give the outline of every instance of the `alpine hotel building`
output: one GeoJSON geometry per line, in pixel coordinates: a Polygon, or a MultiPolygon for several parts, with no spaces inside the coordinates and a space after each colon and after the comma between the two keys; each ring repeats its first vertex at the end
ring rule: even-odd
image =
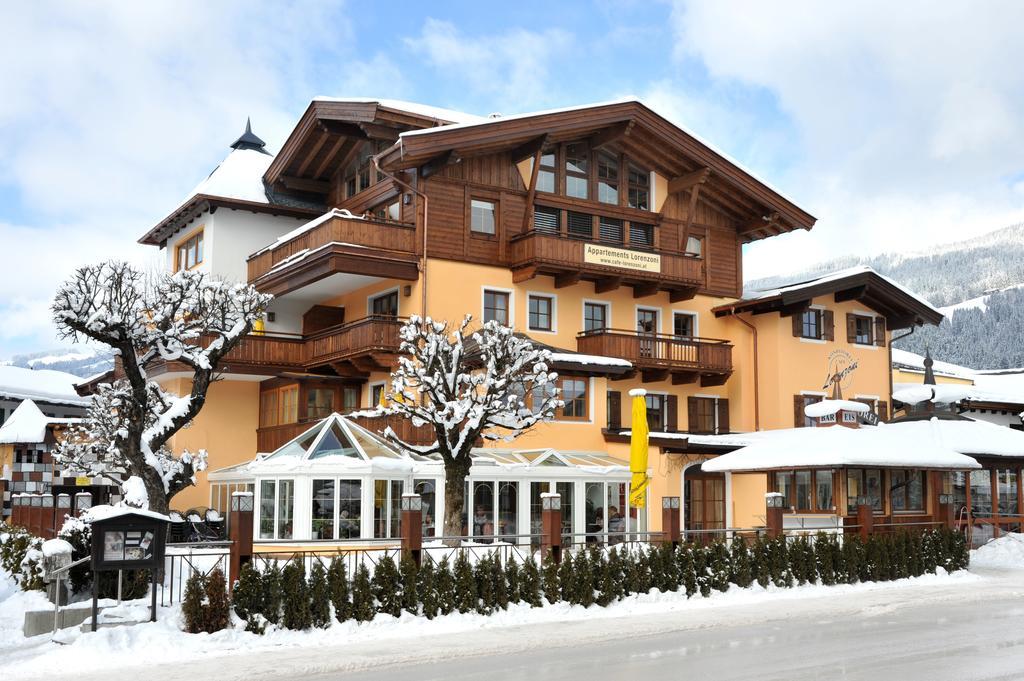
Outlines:
{"type": "MultiPolygon", "coordinates": [[[[260,326],[231,355],[194,426],[177,434],[171,446],[210,451],[210,471],[172,501],[172,507],[226,506],[230,492],[254,484],[231,469],[282,446],[330,415],[376,406],[397,356],[399,326],[412,313],[456,321],[468,313],[482,320],[496,319],[552,349],[565,405],[553,419],[508,445],[510,454],[555,451],[566,462],[574,453],[610,457],[628,465],[631,388],[646,389],[651,448],[649,509],[628,509],[637,526],[660,530],[662,496],[679,496],[684,530],[764,526],[766,475],[703,472],[700,462],[729,450],[727,434],[811,425],[803,407],[831,394],[838,380],[844,398],[864,402],[880,420],[888,419],[891,393],[891,336],[942,319],[927,303],[866,268],[743,297],[743,245],[814,225],[815,217],[731,160],[635,99],[513,116],[480,117],[409,103],[383,100],[318,98],[312,101],[275,157],[248,127],[223,162],[186,200],[140,239],[164,251],[168,269],[196,268],[253,285],[275,296],[260,326]]],[[[578,519],[577,532],[594,525],[596,508],[626,512],[627,485],[581,483],[557,488],[578,519]]],[[[471,510],[501,503],[540,503],[524,490],[500,503],[492,489],[469,496],[471,510]]],[[[160,368],[156,379],[174,392],[187,390],[187,373],[170,362],[160,368]]],[[[391,504],[407,480],[374,492],[382,504],[391,504]]],[[[404,438],[422,437],[408,421],[390,423],[404,438]]],[[[567,479],[555,465],[544,469],[552,486],[567,479]]],[[[827,508],[801,509],[814,514],[835,512],[830,488],[827,508]]],[[[359,424],[380,432],[383,421],[360,418],[359,424]]],[[[287,490],[268,487],[280,504],[287,490]]],[[[291,530],[267,535],[273,539],[292,538],[291,530]]],[[[306,509],[309,500],[286,500],[306,509]]]]}

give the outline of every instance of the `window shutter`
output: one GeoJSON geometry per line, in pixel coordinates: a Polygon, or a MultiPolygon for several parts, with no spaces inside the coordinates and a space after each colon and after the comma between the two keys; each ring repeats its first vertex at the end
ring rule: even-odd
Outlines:
{"type": "Polygon", "coordinates": [[[699,417],[698,416],[698,403],[697,398],[691,396],[687,398],[687,407],[688,411],[687,418],[687,432],[698,432],[694,429],[698,424],[699,417]]]}
{"type": "Polygon", "coordinates": [[[792,333],[794,337],[802,337],[802,325],[803,313],[797,312],[792,315],[792,333]]]}
{"type": "Polygon", "coordinates": [[[607,391],[607,426],[609,430],[615,431],[621,429],[621,393],[618,391],[607,391]]]}
{"type": "Polygon", "coordinates": [[[805,406],[804,396],[799,394],[794,396],[794,427],[803,427],[805,423],[804,405],[805,406]]]}
{"type": "Polygon", "coordinates": [[[847,342],[853,344],[856,340],[856,322],[857,316],[851,313],[846,313],[846,320],[847,342]]]}
{"type": "Polygon", "coordinates": [[[886,319],[883,317],[876,317],[874,320],[874,342],[876,346],[886,346],[886,319]]]}
{"type": "Polygon", "coordinates": [[[879,400],[877,404],[877,414],[878,418],[882,421],[888,421],[888,402],[886,401],[879,400]]]}
{"type": "Polygon", "coordinates": [[[824,310],[822,313],[822,335],[824,340],[829,341],[834,341],[834,316],[832,310],[824,310]]]}
{"type": "Polygon", "coordinates": [[[727,434],[730,432],[729,415],[729,400],[721,398],[717,400],[717,421],[718,425],[716,434],[727,434]]]}
{"type": "Polygon", "coordinates": [[[669,432],[674,432],[678,431],[678,399],[676,395],[666,395],[666,430],[669,432]]]}

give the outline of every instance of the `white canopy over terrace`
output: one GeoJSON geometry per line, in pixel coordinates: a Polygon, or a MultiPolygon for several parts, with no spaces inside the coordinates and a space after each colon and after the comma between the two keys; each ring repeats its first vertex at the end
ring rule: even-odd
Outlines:
{"type": "MultiPolygon", "coordinates": [[[[440,536],[444,502],[444,465],[439,459],[403,452],[353,420],[334,413],[269,455],[261,455],[252,461],[209,473],[212,484],[228,487],[252,486],[257,500],[256,541],[393,540],[401,537],[400,506],[402,493],[417,493],[423,499],[423,529],[425,538],[440,536]]],[[[503,541],[525,544],[540,531],[540,494],[548,491],[561,493],[564,532],[581,539],[603,540],[646,529],[645,511],[629,507],[628,490],[630,475],[628,463],[598,452],[477,448],[472,451],[473,461],[467,483],[462,535],[482,542],[503,541]]]]}

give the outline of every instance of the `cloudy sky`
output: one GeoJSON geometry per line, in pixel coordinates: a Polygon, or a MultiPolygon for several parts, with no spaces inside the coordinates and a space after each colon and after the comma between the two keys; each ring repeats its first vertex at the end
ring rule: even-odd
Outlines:
{"type": "Polygon", "coordinates": [[[109,257],[153,258],[135,239],[173,208],[219,161],[250,115],[256,132],[276,150],[313,95],[399,97],[479,113],[509,113],[638,95],[672,119],[735,157],[820,218],[814,231],[777,238],[747,249],[747,276],[779,274],[832,256],[909,249],[964,238],[1024,220],[1024,42],[1018,37],[1024,16],[1022,3],[862,2],[858,3],[646,2],[393,3],[206,1],[80,3],[67,0],[9,4],[0,29],[0,271],[5,285],[0,300],[0,357],[56,346],[47,308],[54,288],[78,264],[109,257]]]}

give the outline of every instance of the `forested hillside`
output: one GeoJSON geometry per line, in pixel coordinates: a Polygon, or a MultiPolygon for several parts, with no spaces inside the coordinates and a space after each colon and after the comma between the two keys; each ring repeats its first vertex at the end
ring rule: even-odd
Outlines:
{"type": "Polygon", "coordinates": [[[811,270],[791,275],[747,282],[747,293],[791,281],[795,281],[857,265],[868,265],[925,298],[948,315],[939,327],[920,328],[906,338],[897,342],[896,346],[921,354],[928,347],[934,356],[953,363],[980,369],[1024,367],[1024,289],[1012,287],[1024,284],[1024,222],[966,241],[942,245],[926,251],[904,254],[886,254],[865,258],[842,258],[827,262],[811,270]]]}

